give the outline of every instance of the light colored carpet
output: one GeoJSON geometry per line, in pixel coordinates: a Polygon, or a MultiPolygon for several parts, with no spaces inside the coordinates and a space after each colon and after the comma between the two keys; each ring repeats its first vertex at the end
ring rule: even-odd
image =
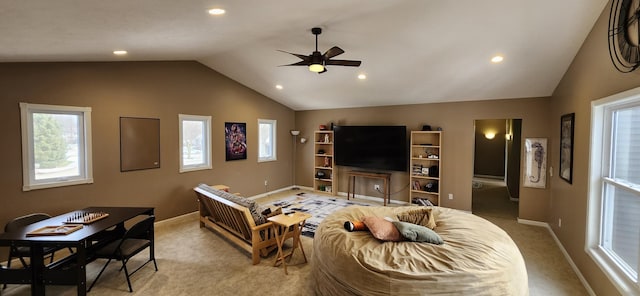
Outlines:
{"type": "Polygon", "coordinates": [[[516,219],[518,216],[518,202],[512,201],[510,200],[507,188],[504,182],[499,182],[490,180],[474,179],[472,190],[472,212],[477,215],[482,216],[490,216],[495,217],[516,219]]]}
{"type": "MultiPolygon", "coordinates": [[[[156,223],[156,253],[159,271],[154,273],[153,265],[148,265],[131,277],[134,293],[129,293],[124,275],[118,271],[120,265],[112,263],[107,269],[98,283],[88,295],[98,296],[105,295],[231,295],[235,296],[248,295],[313,295],[312,280],[310,276],[312,245],[312,238],[302,237],[303,244],[309,263],[304,265],[301,252],[296,251],[288,266],[289,275],[285,275],[282,267],[273,267],[274,253],[257,265],[251,265],[250,255],[244,251],[236,248],[219,236],[206,229],[199,228],[196,213],[156,223]]],[[[484,217],[504,229],[510,234],[520,249],[526,262],[529,279],[530,295],[588,295],[571,269],[553,240],[545,228],[519,224],[514,220],[488,216],[484,217]]],[[[46,290],[47,295],[76,295],[74,286],[49,286],[46,290]]],[[[21,295],[30,295],[30,286],[10,285],[1,294],[6,296],[21,295]]],[[[88,281],[92,282],[105,261],[99,260],[87,265],[88,281]]],[[[300,191],[287,191],[258,200],[264,203],[289,196],[300,191]]],[[[145,252],[139,260],[130,262],[131,267],[144,260],[145,252]]]]}

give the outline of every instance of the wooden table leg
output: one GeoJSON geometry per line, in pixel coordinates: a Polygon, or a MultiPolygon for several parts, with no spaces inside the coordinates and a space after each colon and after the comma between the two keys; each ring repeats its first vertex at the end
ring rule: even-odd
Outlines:
{"type": "Polygon", "coordinates": [[[389,189],[389,183],[387,178],[384,178],[384,186],[383,201],[383,205],[386,206],[387,202],[388,197],[390,203],[390,196],[387,194],[390,192],[389,189]]]}
{"type": "Polygon", "coordinates": [[[44,254],[43,250],[44,246],[40,244],[30,244],[30,268],[32,269],[31,290],[31,295],[34,296],[45,295],[45,285],[43,276],[43,272],[45,268],[44,263],[44,254]]]}
{"type": "MultiPolygon", "coordinates": [[[[306,222],[306,220],[303,220],[298,226],[298,232],[295,234],[294,239],[295,241],[296,239],[297,243],[299,246],[303,255],[304,261],[306,264],[307,262],[307,260],[305,252],[300,238],[301,232],[306,222]]],[[[296,242],[294,242],[294,246],[296,243],[296,242]]]]}
{"type": "Polygon", "coordinates": [[[274,263],[274,267],[278,266],[278,262],[281,261],[284,269],[285,274],[288,275],[285,259],[287,258],[284,254],[283,249],[284,240],[286,239],[289,229],[289,227],[285,227],[285,231],[281,237],[278,233],[278,228],[275,224],[273,227],[276,235],[276,239],[278,247],[278,250],[275,262],[274,263]]]}

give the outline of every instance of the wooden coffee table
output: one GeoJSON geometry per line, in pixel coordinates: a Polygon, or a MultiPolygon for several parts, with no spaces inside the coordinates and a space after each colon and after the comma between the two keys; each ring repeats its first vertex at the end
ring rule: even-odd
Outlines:
{"type": "Polygon", "coordinates": [[[288,257],[292,257],[295,250],[299,245],[302,252],[305,264],[307,260],[302,243],[300,239],[301,232],[306,220],[312,217],[310,214],[298,212],[287,214],[280,214],[269,218],[266,220],[273,222],[273,230],[276,235],[276,237],[278,248],[278,252],[274,264],[275,267],[281,262],[284,267],[285,274],[288,274],[285,259],[288,257]],[[291,227],[294,232],[292,237],[293,241],[293,246],[291,252],[285,255],[282,249],[291,227]],[[279,235],[278,228],[282,228],[281,227],[285,229],[283,234],[279,235]]]}

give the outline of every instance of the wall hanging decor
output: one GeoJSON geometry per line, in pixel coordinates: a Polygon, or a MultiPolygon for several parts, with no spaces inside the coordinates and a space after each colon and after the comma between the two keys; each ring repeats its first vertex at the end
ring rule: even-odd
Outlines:
{"type": "Polygon", "coordinates": [[[542,188],[546,188],[546,174],[547,152],[547,138],[527,138],[525,141],[525,167],[523,185],[525,187],[542,188]]]}
{"type": "Polygon", "coordinates": [[[573,158],[574,127],[575,113],[566,114],[561,117],[560,151],[560,155],[559,176],[564,180],[571,184],[572,184],[573,158]]]}
{"type": "Polygon", "coordinates": [[[611,4],[608,31],[608,37],[609,53],[613,64],[617,70],[623,73],[628,73],[637,69],[640,65],[640,49],[638,42],[640,35],[640,30],[638,30],[638,23],[640,20],[640,2],[633,0],[613,0],[611,4]]]}
{"type": "Polygon", "coordinates": [[[226,161],[246,159],[247,157],[246,127],[246,123],[226,122],[225,125],[225,141],[226,161]]]}
{"type": "Polygon", "coordinates": [[[160,168],[160,119],[152,118],[144,118],[120,117],[120,132],[121,172],[156,168],[160,168]]]}

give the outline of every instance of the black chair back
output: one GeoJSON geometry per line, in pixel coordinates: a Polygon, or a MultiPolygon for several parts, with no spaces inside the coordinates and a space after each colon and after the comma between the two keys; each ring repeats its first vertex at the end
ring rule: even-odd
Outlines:
{"type": "Polygon", "coordinates": [[[150,239],[150,231],[152,230],[154,221],[155,221],[155,216],[149,216],[130,227],[125,233],[122,240],[130,239],[128,238],[150,239]]]}
{"type": "Polygon", "coordinates": [[[4,231],[7,232],[12,232],[22,228],[28,225],[45,220],[51,218],[51,216],[47,214],[43,213],[36,213],[27,215],[18,217],[8,222],[5,226],[4,231]]]}

